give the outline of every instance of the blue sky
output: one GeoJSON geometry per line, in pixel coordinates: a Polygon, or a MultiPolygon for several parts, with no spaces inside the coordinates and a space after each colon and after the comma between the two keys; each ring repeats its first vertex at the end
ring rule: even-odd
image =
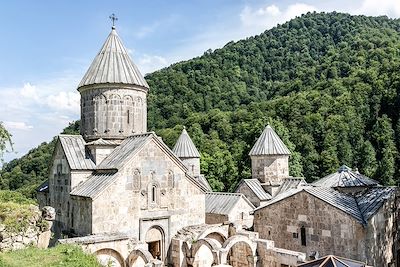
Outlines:
{"type": "Polygon", "coordinates": [[[259,0],[180,0],[116,1],[40,0],[17,0],[1,2],[0,15],[2,24],[0,28],[0,119],[13,136],[14,152],[5,154],[6,161],[23,155],[29,150],[44,141],[48,141],[62,130],[71,121],[79,119],[79,96],[76,87],[110,31],[111,23],[107,16],[114,12],[119,19],[116,23],[117,30],[125,45],[129,50],[133,59],[143,74],[151,72],[179,61],[202,55],[205,50],[220,48],[229,41],[242,39],[262,32],[308,11],[336,11],[354,14],[377,15],[386,15],[393,18],[400,18],[400,0],[394,0],[311,1],[259,0]]]}

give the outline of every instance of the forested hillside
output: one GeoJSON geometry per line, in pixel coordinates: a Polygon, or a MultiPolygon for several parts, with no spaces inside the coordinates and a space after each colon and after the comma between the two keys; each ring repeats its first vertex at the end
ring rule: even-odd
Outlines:
{"type": "MultiPolygon", "coordinates": [[[[400,97],[400,20],[392,20],[385,17],[352,16],[339,13],[310,13],[253,37],[237,42],[231,42],[222,48],[214,51],[206,51],[203,56],[176,64],[146,76],[151,89],[148,101],[149,115],[149,129],[157,132],[171,148],[184,124],[202,155],[202,170],[215,190],[231,190],[241,178],[248,178],[250,174],[249,150],[267,123],[273,126],[293,153],[291,159],[291,174],[295,176],[305,176],[309,182],[334,171],[342,164],[358,168],[363,173],[385,184],[397,184],[399,175],[400,125],[399,119],[400,97]]],[[[24,174],[23,183],[28,184],[44,179],[50,153],[45,150],[38,169],[24,169],[23,163],[35,160],[35,151],[6,165],[1,174],[3,188],[15,189],[7,175],[20,171],[24,174]]]]}

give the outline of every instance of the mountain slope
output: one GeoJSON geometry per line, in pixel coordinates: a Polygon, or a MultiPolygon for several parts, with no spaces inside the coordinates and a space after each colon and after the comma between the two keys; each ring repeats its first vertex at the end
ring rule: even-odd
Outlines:
{"type": "MultiPolygon", "coordinates": [[[[155,130],[171,148],[184,124],[202,155],[202,171],[208,178],[213,188],[219,190],[231,190],[239,180],[250,176],[250,161],[247,154],[266,124],[270,122],[292,152],[291,165],[291,174],[297,176],[304,175],[309,182],[334,171],[342,164],[358,167],[361,172],[385,184],[398,184],[400,137],[399,109],[400,105],[400,20],[392,20],[384,17],[353,16],[335,13],[310,13],[248,39],[229,43],[221,49],[206,51],[203,56],[179,63],[146,76],[151,89],[148,101],[149,130],[155,130]]],[[[17,160],[5,166],[1,174],[2,179],[20,165],[21,161],[17,160]]],[[[25,180],[30,184],[30,173],[25,180]]]]}

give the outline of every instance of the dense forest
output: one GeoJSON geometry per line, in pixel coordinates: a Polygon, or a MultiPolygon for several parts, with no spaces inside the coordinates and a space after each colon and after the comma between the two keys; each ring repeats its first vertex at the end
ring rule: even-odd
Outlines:
{"type": "MultiPolygon", "coordinates": [[[[206,51],[203,56],[175,64],[145,76],[151,88],[148,100],[148,119],[149,129],[162,136],[165,142],[172,148],[184,124],[201,153],[201,168],[214,190],[232,190],[240,179],[250,177],[250,160],[247,154],[267,123],[271,124],[292,152],[290,167],[291,176],[304,176],[309,182],[335,171],[342,164],[358,168],[360,172],[387,185],[398,184],[400,171],[400,123],[399,119],[400,97],[400,21],[382,17],[353,16],[334,12],[330,13],[309,13],[258,35],[236,42],[230,42],[220,49],[206,51]]],[[[1,175],[1,188],[6,189],[19,189],[28,195],[32,188],[45,179],[54,141],[48,144],[43,144],[21,158],[4,165],[1,175]]],[[[78,121],[66,128],[66,132],[76,132],[79,125],[78,121]]]]}

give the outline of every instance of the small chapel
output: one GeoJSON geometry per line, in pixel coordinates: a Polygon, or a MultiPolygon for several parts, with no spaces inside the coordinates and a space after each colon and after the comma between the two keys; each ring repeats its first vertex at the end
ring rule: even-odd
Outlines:
{"type": "Polygon", "coordinates": [[[147,131],[147,98],[150,87],[129,55],[114,26],[77,88],[81,96],[81,116],[80,135],[59,135],[50,164],[48,180],[38,188],[38,202],[41,207],[49,206],[55,209],[55,217],[52,228],[54,242],[77,244],[89,253],[94,253],[104,266],[126,267],[155,266],[195,267],[226,266],[240,267],[270,266],[274,267],[293,266],[333,253],[339,257],[346,257],[377,266],[396,266],[400,252],[397,222],[398,216],[398,191],[396,187],[385,187],[346,166],[342,166],[337,172],[309,185],[303,177],[290,177],[289,159],[292,154],[271,126],[267,125],[249,153],[253,177],[239,181],[234,193],[213,192],[200,168],[201,155],[184,127],[173,149],[168,147],[158,135],[147,131]]]}

